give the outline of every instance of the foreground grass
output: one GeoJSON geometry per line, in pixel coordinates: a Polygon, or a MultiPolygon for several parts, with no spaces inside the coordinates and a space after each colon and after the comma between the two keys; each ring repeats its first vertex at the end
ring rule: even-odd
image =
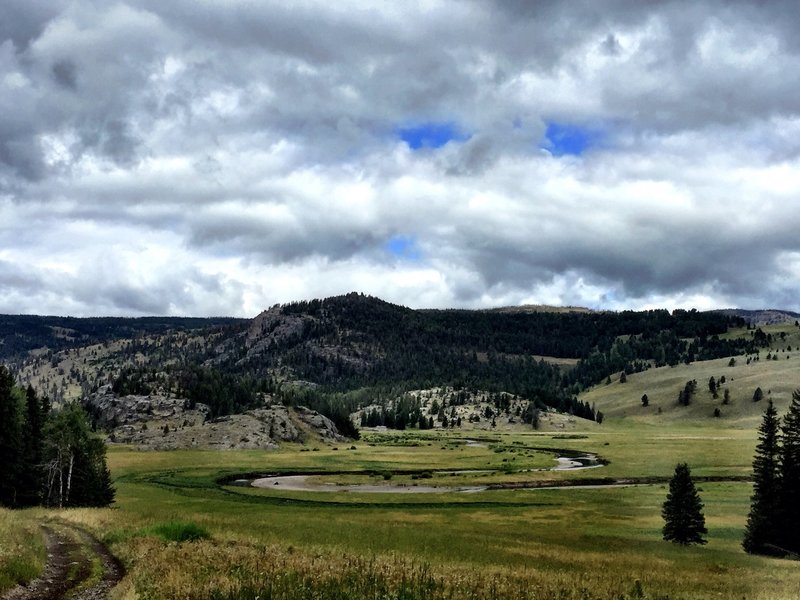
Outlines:
{"type": "Polygon", "coordinates": [[[273,504],[194,489],[175,490],[140,484],[125,484],[120,508],[93,512],[64,511],[66,518],[104,522],[113,548],[131,568],[125,584],[143,598],[425,598],[703,598],[795,598],[800,579],[796,563],[745,555],[739,546],[751,487],[745,483],[719,483],[700,486],[710,533],[708,546],[684,548],[660,540],[660,507],[666,492],[665,486],[504,492],[490,493],[492,505],[437,504],[369,506],[340,502],[326,505],[273,504]],[[182,543],[167,542],[152,533],[159,523],[168,523],[179,514],[193,519],[213,539],[182,543]],[[105,519],[105,515],[126,514],[124,528],[105,519]]]}
{"type": "Polygon", "coordinates": [[[35,519],[31,519],[31,511],[11,511],[0,507],[0,593],[12,588],[18,584],[24,584],[37,576],[43,568],[46,558],[44,542],[35,519]]]}

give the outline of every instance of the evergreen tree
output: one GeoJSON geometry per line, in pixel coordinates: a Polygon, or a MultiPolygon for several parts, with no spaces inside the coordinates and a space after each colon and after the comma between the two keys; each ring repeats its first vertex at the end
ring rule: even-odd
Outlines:
{"type": "Polygon", "coordinates": [[[782,449],[780,454],[781,472],[781,508],[775,520],[781,533],[780,547],[795,553],[800,553],[800,515],[797,510],[800,505],[800,389],[793,391],[792,400],[781,429],[782,439],[782,449]]]}
{"type": "Polygon", "coordinates": [[[759,387],[758,386],[754,392],[753,399],[754,402],[758,402],[762,400],[763,398],[763,392],[761,388],[759,387]]]}
{"type": "Polygon", "coordinates": [[[22,445],[23,451],[20,464],[19,482],[20,480],[19,501],[20,506],[32,506],[40,503],[43,484],[43,429],[45,417],[42,405],[33,387],[29,385],[26,391],[25,398],[26,409],[22,445]]]}
{"type": "Polygon", "coordinates": [[[646,393],[641,397],[641,402],[643,407],[648,407],[649,403],[649,399],[646,393]]]}
{"type": "Polygon", "coordinates": [[[688,465],[685,463],[681,463],[676,466],[675,472],[669,484],[669,492],[662,508],[662,515],[665,521],[663,529],[663,539],[684,545],[696,544],[705,544],[706,540],[702,536],[707,533],[705,521],[702,511],[703,505],[694,485],[688,465]]]}
{"type": "Polygon", "coordinates": [[[779,422],[776,409],[770,399],[759,430],[759,441],[753,463],[754,487],[743,545],[744,549],[749,553],[774,554],[774,544],[778,541],[780,513],[780,479],[779,456],[780,449],[779,422]]]}
{"type": "Polygon", "coordinates": [[[711,376],[708,383],[709,390],[715,400],[718,396],[717,390],[718,388],[717,383],[714,377],[712,376],[711,376]]]}
{"type": "Polygon", "coordinates": [[[0,366],[0,504],[9,507],[17,506],[18,478],[20,470],[21,449],[20,442],[20,418],[19,404],[14,392],[13,377],[9,370],[4,366],[0,366]]]}

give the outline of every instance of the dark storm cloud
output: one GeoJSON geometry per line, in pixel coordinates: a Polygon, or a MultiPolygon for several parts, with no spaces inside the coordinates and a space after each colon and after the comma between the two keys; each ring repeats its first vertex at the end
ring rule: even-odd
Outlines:
{"type": "Polygon", "coordinates": [[[783,302],[800,309],[790,290],[800,284],[799,210],[800,82],[791,76],[800,57],[800,15],[789,2],[446,2],[412,4],[207,2],[139,0],[110,4],[87,1],[38,3],[9,0],[0,6],[0,280],[6,297],[0,309],[44,312],[59,304],[76,313],[250,313],[279,300],[344,292],[355,287],[410,305],[487,305],[531,301],[580,303],[615,308],[663,303],[716,305],[783,302]],[[563,153],[544,137],[557,126],[564,131],[602,131],[602,143],[563,153]],[[446,124],[459,134],[441,144],[407,144],[398,133],[420,124],[446,124]],[[387,243],[400,239],[414,239],[413,262],[387,255],[387,243]]]}

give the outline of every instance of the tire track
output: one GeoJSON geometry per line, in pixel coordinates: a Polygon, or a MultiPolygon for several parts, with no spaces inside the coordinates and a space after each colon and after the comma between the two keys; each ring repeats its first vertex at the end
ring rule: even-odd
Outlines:
{"type": "Polygon", "coordinates": [[[2,596],[2,600],[63,600],[69,598],[75,600],[101,600],[107,598],[109,592],[122,578],[124,570],[119,560],[94,536],[81,528],[62,522],[56,524],[40,526],[45,539],[47,554],[47,562],[41,576],[24,586],[18,586],[2,596]],[[96,558],[102,566],[103,574],[99,581],[87,588],[81,589],[92,576],[93,562],[96,558]]]}

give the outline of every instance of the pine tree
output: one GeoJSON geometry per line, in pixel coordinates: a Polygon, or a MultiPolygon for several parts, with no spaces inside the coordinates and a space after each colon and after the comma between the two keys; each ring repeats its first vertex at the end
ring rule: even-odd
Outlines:
{"type": "Polygon", "coordinates": [[[20,440],[20,415],[19,404],[14,392],[14,380],[12,375],[6,367],[0,365],[0,505],[12,507],[17,505],[18,483],[18,477],[20,470],[21,451],[20,440]]]}
{"type": "Polygon", "coordinates": [[[781,508],[775,521],[779,524],[779,529],[781,533],[781,547],[795,553],[800,553],[800,515],[797,510],[800,505],[800,388],[792,393],[792,402],[784,419],[781,431],[782,436],[781,465],[781,508]]]}
{"type": "Polygon", "coordinates": [[[702,536],[707,533],[705,521],[702,511],[703,505],[691,477],[690,469],[686,463],[681,463],[676,466],[675,472],[669,484],[669,492],[662,508],[662,515],[665,521],[663,529],[663,539],[683,545],[695,544],[705,544],[706,540],[702,536]]]}
{"type": "Polygon", "coordinates": [[[43,450],[43,428],[46,415],[43,412],[41,403],[33,387],[29,385],[26,391],[25,398],[26,409],[22,445],[23,452],[20,462],[21,469],[19,475],[20,486],[19,495],[19,506],[32,506],[40,503],[44,481],[43,450]]]}
{"type": "Polygon", "coordinates": [[[749,553],[774,554],[778,537],[780,513],[780,479],[779,456],[780,448],[779,421],[776,410],[770,399],[759,430],[759,441],[753,463],[754,487],[743,545],[744,549],[749,553]]]}

